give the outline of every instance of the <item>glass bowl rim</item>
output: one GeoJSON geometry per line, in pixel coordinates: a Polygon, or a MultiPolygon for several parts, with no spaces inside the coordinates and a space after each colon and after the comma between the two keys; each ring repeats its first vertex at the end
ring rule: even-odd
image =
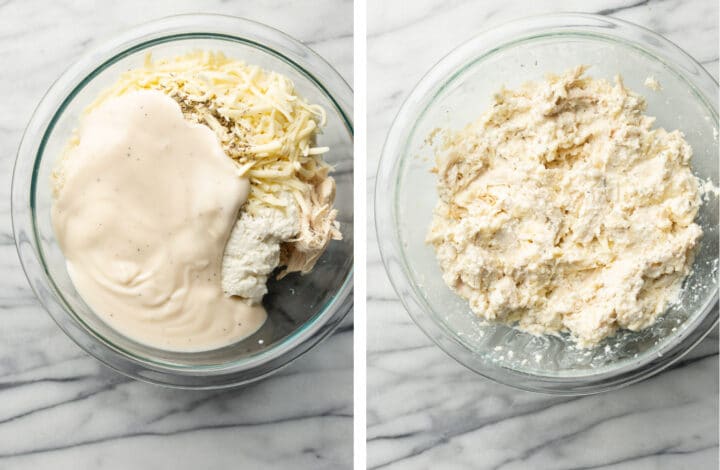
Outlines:
{"type": "Polygon", "coordinates": [[[556,37],[581,37],[592,40],[603,40],[635,49],[662,63],[686,82],[697,98],[702,100],[714,117],[716,127],[718,122],[717,104],[705,97],[717,95],[718,82],[693,58],[674,43],[652,31],[629,22],[606,16],[571,12],[537,15],[513,20],[485,30],[453,49],[432,67],[414,86],[395,116],[383,146],[376,176],[374,207],[377,239],[382,261],[391,283],[403,306],[417,326],[441,349],[459,363],[485,378],[522,390],[561,395],[580,395],[598,393],[622,387],[656,374],[684,356],[707,335],[718,322],[718,313],[711,311],[718,301],[717,284],[711,297],[683,330],[673,335],[673,340],[663,342],[656,357],[646,356],[643,362],[626,364],[621,367],[594,374],[571,376],[543,375],[523,372],[492,363],[471,350],[439,321],[419,290],[408,264],[397,227],[398,218],[397,181],[406,158],[396,158],[406,153],[407,145],[423,115],[447,86],[466,69],[493,54],[521,42],[556,37]],[[393,200],[386,204],[377,204],[379,193],[389,187],[393,188],[393,200]],[[695,71],[692,81],[677,70],[695,71]]]}
{"type": "Polygon", "coordinates": [[[353,266],[349,269],[342,284],[329,301],[304,323],[271,347],[238,359],[215,364],[193,365],[159,361],[137,355],[115,344],[88,326],[70,307],[46,268],[36,226],[35,206],[37,170],[48,137],[67,106],[84,87],[110,66],[130,55],[162,44],[197,39],[219,40],[242,44],[270,55],[284,62],[309,80],[330,101],[341,118],[351,140],[353,136],[352,89],[330,64],[308,47],[277,29],[245,18],[212,14],[185,14],[165,17],[138,25],[97,44],[66,69],[51,86],[36,107],[22,137],[13,171],[11,214],[16,247],[24,273],[36,296],[64,333],[89,354],[115,370],[136,379],[178,388],[217,388],[253,382],[273,373],[298,358],[334,331],[353,307],[353,266]],[[26,176],[23,158],[32,159],[29,194],[20,194],[26,176]],[[202,380],[210,377],[221,381],[208,386],[202,380]],[[21,213],[21,204],[29,204],[30,214],[21,213]],[[65,323],[67,316],[75,323],[71,329],[65,323]],[[29,250],[22,249],[23,238],[29,243],[29,250]],[[47,291],[52,294],[46,298],[42,293],[47,291]],[[26,231],[28,222],[32,229],[26,231]]]}

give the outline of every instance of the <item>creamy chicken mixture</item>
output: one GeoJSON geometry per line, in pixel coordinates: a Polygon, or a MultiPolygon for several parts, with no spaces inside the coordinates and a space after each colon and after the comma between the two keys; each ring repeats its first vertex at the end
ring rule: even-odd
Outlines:
{"type": "Polygon", "coordinates": [[[614,83],[585,76],[585,67],[578,67],[559,76],[550,76],[546,81],[528,83],[514,90],[500,89],[490,108],[475,122],[458,131],[442,130],[435,136],[438,201],[427,240],[434,246],[447,285],[469,302],[472,311],[484,319],[516,325],[521,329],[539,334],[569,331],[581,347],[593,346],[621,328],[636,331],[650,326],[677,296],[683,280],[690,270],[694,248],[703,232],[694,221],[700,204],[699,183],[690,168],[692,150],[680,132],[653,128],[654,118],[644,115],[644,98],[626,89],[619,76],[614,83]]]}

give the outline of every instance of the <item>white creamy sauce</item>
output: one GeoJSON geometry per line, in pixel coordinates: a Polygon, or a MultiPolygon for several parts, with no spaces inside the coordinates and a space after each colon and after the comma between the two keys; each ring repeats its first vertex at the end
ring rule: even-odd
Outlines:
{"type": "Polygon", "coordinates": [[[66,155],[61,183],[52,208],[52,218],[56,236],[67,261],[68,271],[77,290],[89,306],[112,327],[133,340],[167,350],[196,351],[222,347],[253,334],[263,323],[267,316],[262,306],[251,306],[241,299],[224,295],[221,281],[223,251],[239,211],[249,194],[249,180],[238,176],[234,163],[225,155],[214,133],[205,126],[186,121],[177,103],[160,91],[137,91],[109,100],[84,118],[79,133],[79,144],[66,155]]]}

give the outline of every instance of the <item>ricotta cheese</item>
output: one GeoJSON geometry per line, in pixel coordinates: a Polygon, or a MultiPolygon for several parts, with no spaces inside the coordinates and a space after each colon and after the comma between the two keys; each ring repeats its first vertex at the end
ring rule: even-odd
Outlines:
{"type": "Polygon", "coordinates": [[[224,252],[222,267],[222,285],[226,294],[239,296],[248,300],[252,304],[259,304],[267,291],[266,282],[273,270],[280,264],[281,244],[290,240],[300,231],[298,215],[289,193],[284,193],[281,198],[291,200],[284,208],[265,206],[261,206],[253,213],[245,211],[242,212],[231,233],[224,252]]]}

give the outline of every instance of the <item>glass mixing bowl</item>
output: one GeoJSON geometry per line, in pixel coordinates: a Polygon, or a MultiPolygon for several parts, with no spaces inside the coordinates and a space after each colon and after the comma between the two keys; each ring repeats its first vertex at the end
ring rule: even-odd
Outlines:
{"type": "Polygon", "coordinates": [[[138,379],[169,386],[189,388],[218,388],[248,383],[269,375],[307,351],[334,330],[352,308],[353,234],[353,159],[352,90],[327,62],[299,42],[272,28],[243,19],[216,15],[182,15],[163,19],[137,27],[105,43],[83,57],[56,81],[39,104],[23,136],[14,170],[12,193],[13,228],[18,252],[27,277],[38,298],[65,333],[87,352],[116,370],[138,379]],[[142,65],[145,55],[151,51],[153,58],[176,56],[197,49],[222,51],[227,55],[283,74],[293,81],[299,93],[311,102],[321,104],[328,112],[327,126],[318,138],[318,145],[331,147],[326,159],[334,166],[337,185],[336,200],[343,240],[332,242],[312,272],[303,276],[295,274],[269,284],[269,292],[263,301],[269,316],[265,325],[251,337],[232,345],[211,351],[187,353],[163,351],[137,343],[111,329],[84,303],[71,282],[51,226],[50,211],[51,200],[50,173],[82,111],[100,91],[112,84],[122,71],[142,65]]]}
{"type": "Polygon", "coordinates": [[[421,329],[453,358],[481,375],[521,389],[561,394],[585,394],[608,390],[648,377],[671,364],[699,342],[717,322],[718,206],[716,195],[703,202],[697,220],[705,232],[697,253],[692,274],[685,280],[682,297],[650,328],[638,333],[625,331],[591,349],[578,349],[567,336],[534,336],[503,325],[486,324],[473,315],[466,301],[453,293],[444,283],[433,249],[424,242],[436,202],[435,177],[429,171],[433,164],[432,150],[424,143],[432,128],[459,128],[476,120],[491,102],[492,94],[503,85],[511,88],[529,80],[541,80],[547,72],[560,72],[580,64],[590,65],[589,76],[611,79],[620,73],[628,87],[647,97],[647,114],[657,117],[656,126],[682,130],[694,151],[692,166],[695,175],[718,186],[718,83],[694,60],[671,42],[641,27],[611,18],[579,14],[561,14],[524,19],[489,30],[454,50],[429,71],[411,93],[395,119],[384,146],[376,183],[375,213],[378,239],[386,270],[404,306],[421,329]],[[653,92],[642,85],[650,74],[660,82],[663,91],[653,92]]]}

